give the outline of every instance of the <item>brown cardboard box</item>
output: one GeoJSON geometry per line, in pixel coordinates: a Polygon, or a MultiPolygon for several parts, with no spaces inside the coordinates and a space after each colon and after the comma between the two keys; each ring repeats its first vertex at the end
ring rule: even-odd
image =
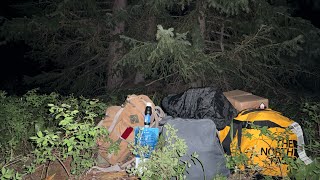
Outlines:
{"type": "Polygon", "coordinates": [[[234,102],[233,106],[237,109],[238,112],[244,110],[244,109],[253,108],[259,108],[259,106],[263,103],[267,108],[268,106],[268,99],[264,98],[254,95],[245,95],[241,96],[233,97],[232,100],[234,102]]]}
{"type": "Polygon", "coordinates": [[[252,93],[247,92],[240,90],[236,89],[238,90],[234,90],[225,92],[222,93],[227,97],[232,97],[246,95],[251,95],[252,93]]]}
{"type": "Polygon", "coordinates": [[[247,92],[240,90],[234,90],[230,91],[224,92],[223,93],[225,96],[233,106],[235,106],[235,102],[234,97],[242,96],[247,95],[252,95],[252,93],[247,92]]]}

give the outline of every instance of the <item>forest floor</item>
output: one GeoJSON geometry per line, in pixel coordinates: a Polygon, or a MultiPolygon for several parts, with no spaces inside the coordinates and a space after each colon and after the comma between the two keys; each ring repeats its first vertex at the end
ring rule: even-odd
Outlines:
{"type": "Polygon", "coordinates": [[[56,161],[49,164],[39,166],[35,172],[23,178],[25,180],[125,180],[135,180],[139,178],[135,177],[131,177],[125,172],[127,171],[111,172],[104,172],[92,170],[81,175],[80,177],[71,175],[69,176],[67,172],[66,171],[70,172],[70,162],[68,162],[64,163],[64,167],[62,166],[60,162],[56,161]]]}

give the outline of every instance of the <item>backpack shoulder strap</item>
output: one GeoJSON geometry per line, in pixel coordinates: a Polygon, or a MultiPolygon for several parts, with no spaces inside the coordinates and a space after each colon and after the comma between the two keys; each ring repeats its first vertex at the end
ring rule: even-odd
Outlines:
{"type": "Polygon", "coordinates": [[[116,114],[114,118],[112,123],[108,129],[109,132],[112,132],[119,120],[119,118],[124,109],[124,108],[122,105],[121,108],[116,114]]]}
{"type": "Polygon", "coordinates": [[[297,122],[293,122],[289,127],[294,134],[296,134],[297,138],[297,147],[298,145],[297,151],[300,159],[307,165],[312,163],[313,162],[307,155],[304,148],[305,143],[304,142],[304,138],[302,129],[300,125],[297,122]]]}
{"type": "Polygon", "coordinates": [[[158,127],[159,125],[159,121],[160,121],[165,117],[165,113],[164,112],[160,106],[155,106],[152,110],[153,111],[152,113],[154,117],[154,121],[151,125],[151,127],[158,127]]]}

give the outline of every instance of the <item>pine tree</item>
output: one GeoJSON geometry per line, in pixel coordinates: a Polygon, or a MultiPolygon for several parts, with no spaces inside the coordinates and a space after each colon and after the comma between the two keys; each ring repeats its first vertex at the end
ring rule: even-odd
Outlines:
{"type": "MultiPolygon", "coordinates": [[[[172,28],[166,29],[159,25],[157,36],[157,42],[143,42],[127,37],[123,38],[132,45],[132,50],[121,60],[124,66],[133,66],[140,70],[144,70],[149,77],[159,79],[165,79],[170,82],[180,79],[185,82],[202,79],[205,85],[216,84],[225,89],[241,88],[248,87],[252,89],[257,89],[277,92],[289,85],[297,84],[300,77],[312,75],[317,79],[319,75],[315,69],[309,68],[299,60],[302,54],[311,52],[302,50],[312,44],[316,45],[319,40],[318,29],[314,28],[310,23],[301,19],[291,17],[285,8],[272,6],[263,0],[254,2],[244,1],[239,2],[225,1],[217,6],[220,1],[175,1],[183,9],[189,7],[189,12],[170,24],[174,28],[175,32],[189,32],[181,36],[174,33],[172,28]]],[[[170,9],[174,6],[168,2],[166,8],[170,9]]]]}
{"type": "MultiPolygon", "coordinates": [[[[120,21],[116,22],[113,29],[111,33],[112,37],[112,38],[111,42],[109,46],[108,67],[107,84],[107,88],[111,90],[117,87],[122,81],[122,77],[121,72],[118,71],[120,70],[116,70],[113,65],[117,63],[118,62],[122,55],[123,43],[118,39],[119,35],[123,34],[125,29],[125,24],[124,19],[120,21]]],[[[127,0],[114,0],[113,5],[113,10],[114,14],[125,9],[127,5],[127,0]]]]}
{"type": "Polygon", "coordinates": [[[37,7],[37,11],[28,12],[26,17],[7,20],[1,28],[1,37],[6,37],[6,41],[23,40],[32,47],[31,56],[45,65],[51,61],[57,67],[36,77],[25,79],[29,82],[41,84],[46,84],[49,90],[56,89],[63,92],[76,92],[80,94],[94,94],[103,92],[108,86],[112,89],[122,83],[134,80],[133,74],[137,74],[147,81],[162,80],[167,83],[193,83],[200,80],[203,86],[215,84],[225,89],[241,88],[277,90],[293,84],[298,85],[302,78],[311,76],[317,81],[319,74],[318,68],[315,64],[319,56],[319,31],[307,21],[292,17],[286,7],[273,5],[264,0],[173,0],[143,0],[123,2],[123,6],[119,6],[117,11],[112,10],[115,1],[98,0],[94,1],[88,0],[74,1],[51,0],[44,3],[35,3],[32,7],[37,7]],[[118,75],[112,86],[106,82],[111,82],[115,71],[118,75]]]}
{"type": "Polygon", "coordinates": [[[45,67],[54,65],[54,68],[49,68],[49,71],[34,77],[25,77],[27,83],[41,86],[49,91],[57,90],[62,93],[93,94],[98,93],[97,91],[106,86],[107,82],[108,56],[108,48],[112,38],[111,33],[115,24],[119,19],[123,19],[123,13],[116,14],[112,14],[112,1],[70,0],[71,1],[54,0],[43,2],[42,1],[36,2],[30,1],[25,4],[19,4],[19,8],[23,8],[23,10],[27,12],[26,16],[19,18],[7,19],[1,29],[1,34],[6,41],[23,40],[33,48],[29,55],[34,59],[38,61],[45,67]],[[31,6],[39,10],[30,12],[25,10],[31,6]]]}

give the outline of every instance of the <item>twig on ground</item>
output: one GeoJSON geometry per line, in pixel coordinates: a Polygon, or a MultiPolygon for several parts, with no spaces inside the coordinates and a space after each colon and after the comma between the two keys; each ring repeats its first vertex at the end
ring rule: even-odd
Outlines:
{"type": "Polygon", "coordinates": [[[135,161],[136,158],[132,158],[132,159],[122,165],[121,166],[122,169],[126,168],[128,165],[135,161]]]}
{"type": "Polygon", "coordinates": [[[46,171],[46,175],[45,178],[47,178],[48,177],[49,169],[51,161],[49,160],[46,171]]]}
{"type": "Polygon", "coordinates": [[[71,176],[63,162],[59,159],[61,158],[59,158],[55,155],[54,155],[57,159],[61,165],[62,165],[68,176],[69,178],[71,176]]]}

